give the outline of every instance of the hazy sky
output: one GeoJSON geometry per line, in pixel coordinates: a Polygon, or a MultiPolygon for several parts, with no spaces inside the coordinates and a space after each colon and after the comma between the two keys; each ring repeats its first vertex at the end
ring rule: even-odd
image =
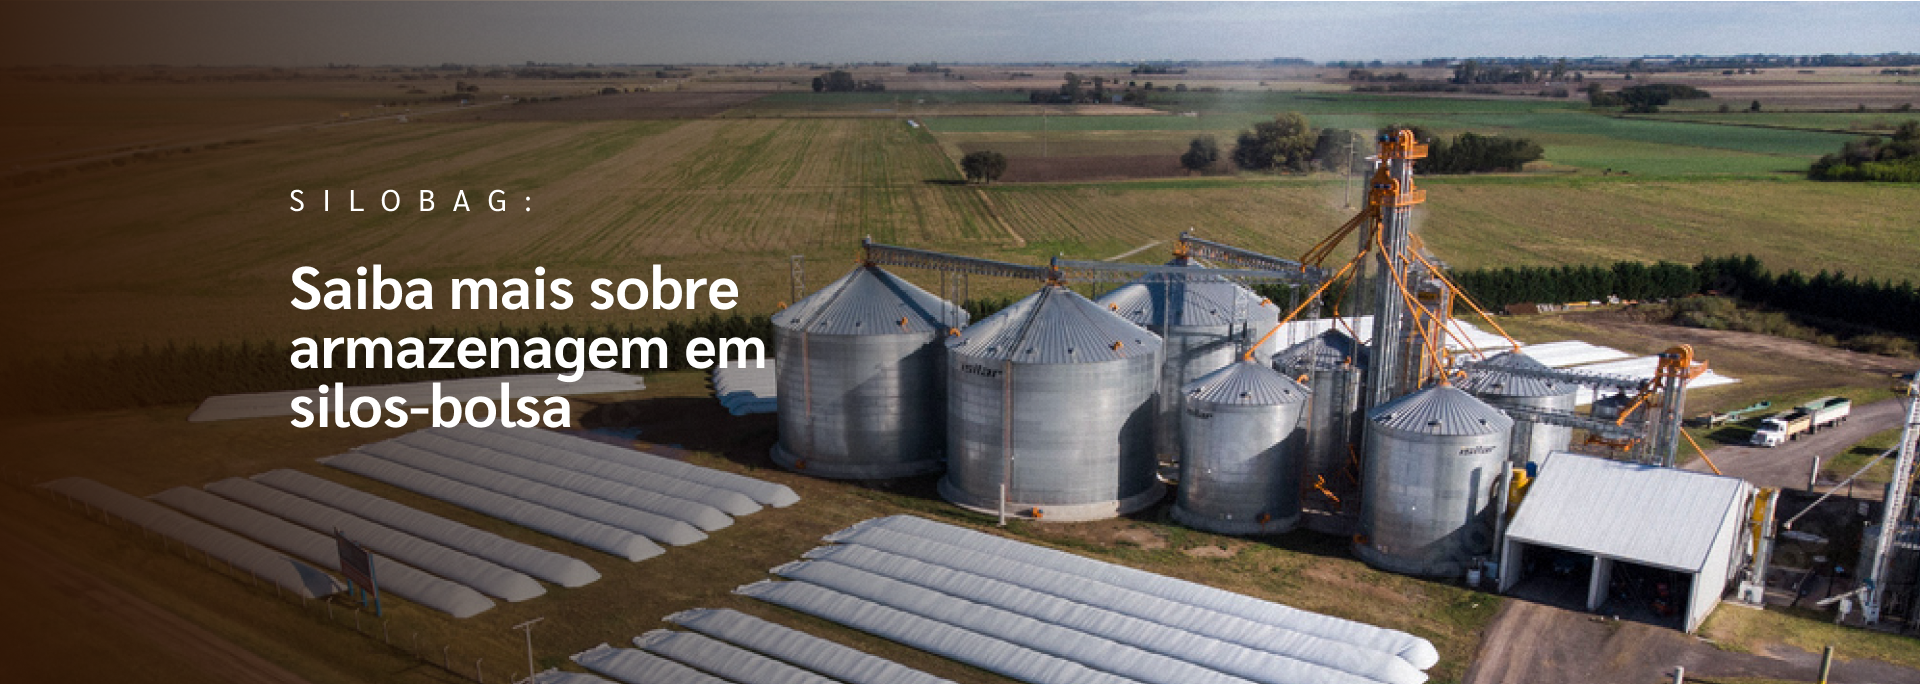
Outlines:
{"type": "Polygon", "coordinates": [[[6,63],[318,64],[591,62],[896,61],[1120,61],[1166,59],[1414,59],[1430,57],[1781,53],[1871,53],[1920,50],[1920,2],[1829,3],[1570,3],[1397,3],[823,2],[139,2],[59,2],[11,12],[0,33],[6,63]]]}

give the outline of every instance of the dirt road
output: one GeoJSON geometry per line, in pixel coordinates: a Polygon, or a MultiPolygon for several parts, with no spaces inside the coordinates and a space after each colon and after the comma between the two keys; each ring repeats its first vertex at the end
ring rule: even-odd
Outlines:
{"type": "MultiPolygon", "coordinates": [[[[1465,677],[1466,684],[1536,684],[1540,682],[1580,682],[1584,684],[1643,684],[1670,680],[1675,666],[1685,667],[1689,677],[1785,679],[1791,681],[1812,681],[1817,677],[1819,655],[1781,646],[1776,654],[1764,655],[1729,652],[1676,630],[1630,621],[1605,621],[1593,615],[1520,600],[1509,600],[1502,606],[1465,677]]],[[[1830,681],[1836,684],[1916,681],[1920,673],[1869,660],[1836,662],[1830,681]]],[[[1724,607],[1720,610],[1745,610],[1737,607],[1724,607]]]]}
{"type": "MultiPolygon", "coordinates": [[[[1708,451],[1708,457],[1724,474],[1742,478],[1758,486],[1800,489],[1806,488],[1813,458],[1817,456],[1824,460],[1843,452],[1853,445],[1878,432],[1899,427],[1906,411],[1903,399],[1890,399],[1853,408],[1851,415],[1845,422],[1772,448],[1739,445],[1719,447],[1708,451]]],[[[1855,497],[1877,499],[1882,495],[1876,486],[1857,487],[1855,497]]],[[[1688,470],[1710,472],[1707,464],[1699,459],[1685,465],[1688,470]]]]}
{"type": "Polygon", "coordinates": [[[80,598],[89,611],[125,629],[128,633],[141,635],[159,647],[197,665],[202,673],[236,684],[309,684],[307,680],[205,629],[104,580],[80,567],[45,552],[10,531],[0,530],[0,546],[12,550],[7,561],[34,578],[29,585],[15,590],[54,591],[80,598]]]}

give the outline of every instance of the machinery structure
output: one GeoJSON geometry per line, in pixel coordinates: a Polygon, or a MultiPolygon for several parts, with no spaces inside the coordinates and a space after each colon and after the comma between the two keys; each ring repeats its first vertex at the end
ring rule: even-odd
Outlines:
{"type": "MultiPolygon", "coordinates": [[[[1915,440],[1920,440],[1920,378],[1909,374],[1905,393],[1907,409],[1899,444],[1895,447],[1896,457],[1891,480],[1887,486],[1880,518],[1866,533],[1871,543],[1864,546],[1869,555],[1861,562],[1865,572],[1862,578],[1863,596],[1862,615],[1867,624],[1878,624],[1888,602],[1887,589],[1892,583],[1891,571],[1894,551],[1898,549],[1910,552],[1920,551],[1920,522],[1913,520],[1912,486],[1917,445],[1915,440]]],[[[1909,625],[1920,616],[1920,600],[1912,601],[1915,615],[1909,617],[1909,625]]]]}

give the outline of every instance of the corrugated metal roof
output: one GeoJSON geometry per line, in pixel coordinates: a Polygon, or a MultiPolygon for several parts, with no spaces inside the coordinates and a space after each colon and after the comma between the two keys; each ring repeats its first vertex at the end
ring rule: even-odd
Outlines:
{"type": "Polygon", "coordinates": [[[1461,388],[1478,395],[1505,397],[1547,397],[1573,394],[1578,391],[1578,386],[1573,384],[1511,374],[1501,369],[1509,368],[1527,370],[1550,370],[1546,366],[1520,351],[1510,351],[1488,358],[1484,365],[1469,372],[1466,380],[1461,383],[1461,388]]]}
{"type": "Polygon", "coordinates": [[[1447,385],[1440,385],[1399,397],[1372,410],[1367,417],[1373,424],[1404,432],[1444,436],[1460,436],[1504,433],[1512,428],[1512,419],[1499,410],[1457,388],[1447,385]]]}
{"type": "Polygon", "coordinates": [[[1349,358],[1355,367],[1366,368],[1370,352],[1366,346],[1358,344],[1351,336],[1337,329],[1329,329],[1283,350],[1272,357],[1274,366],[1293,372],[1302,372],[1314,369],[1327,369],[1347,365],[1349,358]]]}
{"type": "MultiPolygon", "coordinates": [[[[772,316],[773,325],[788,329],[804,329],[807,333],[847,335],[923,334],[931,332],[943,332],[948,328],[941,317],[954,315],[951,305],[938,297],[876,266],[859,266],[839,279],[772,316]]],[[[962,310],[958,314],[963,327],[967,316],[962,310]]]]}
{"type": "Polygon", "coordinates": [[[1684,572],[1701,572],[1708,561],[1710,549],[1718,535],[1738,533],[1722,528],[1730,507],[1743,507],[1750,484],[1736,478],[1604,459],[1566,452],[1552,452],[1542,464],[1539,476],[1530,487],[1507,533],[1511,539],[1684,572]]]}
{"type": "Polygon", "coordinates": [[[950,352],[978,358],[1011,360],[1018,363],[1052,364],[1097,363],[1152,354],[1160,348],[1162,338],[1065,287],[1049,285],[964,330],[960,335],[948,340],[950,352]]]}
{"type": "Polygon", "coordinates": [[[1269,406],[1306,401],[1309,392],[1305,386],[1263,364],[1247,361],[1239,361],[1201,377],[1181,388],[1188,400],[1218,405],[1238,405],[1269,406]]]}
{"type": "MultiPolygon", "coordinates": [[[[1157,327],[1169,323],[1175,326],[1223,326],[1236,324],[1241,320],[1265,320],[1270,325],[1277,317],[1277,308],[1242,285],[1228,281],[1160,282],[1143,278],[1101,296],[1096,301],[1137,325],[1157,327]]],[[[1201,269],[1205,267],[1176,260],[1167,264],[1201,269]]]]}

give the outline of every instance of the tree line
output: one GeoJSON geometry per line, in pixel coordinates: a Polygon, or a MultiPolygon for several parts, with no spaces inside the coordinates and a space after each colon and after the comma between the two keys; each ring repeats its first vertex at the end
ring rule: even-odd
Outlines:
{"type": "MultiPolygon", "coordinates": [[[[1306,116],[1296,112],[1286,112],[1240,133],[1226,158],[1243,170],[1303,173],[1320,170],[1339,173],[1368,171],[1371,165],[1365,158],[1372,153],[1371,141],[1357,132],[1331,128],[1314,130],[1306,116]]],[[[1403,128],[1413,131],[1417,139],[1429,144],[1429,156],[1414,163],[1417,174],[1458,174],[1499,171],[1518,171],[1527,163],[1542,158],[1545,148],[1529,139],[1464,132],[1448,140],[1419,127],[1388,126],[1377,131],[1383,137],[1403,128]]],[[[1180,159],[1182,166],[1190,171],[1203,171],[1222,157],[1218,142],[1208,135],[1194,138],[1180,159]]]]}
{"type": "Polygon", "coordinates": [[[1792,269],[1775,274],[1753,255],[1704,258],[1695,265],[1661,262],[1652,265],[1624,260],[1611,265],[1527,266],[1453,271],[1449,277],[1482,307],[1497,310],[1516,303],[1555,303],[1602,300],[1613,297],[1630,300],[1670,299],[1696,294],[1718,294],[1773,308],[1824,323],[1826,327],[1867,328],[1912,336],[1920,335],[1920,319],[1912,314],[1920,309],[1920,290],[1910,281],[1863,279],[1837,271],[1822,270],[1812,277],[1792,269]]]}
{"type": "Polygon", "coordinates": [[[1812,180],[1835,181],[1861,181],[1920,182],[1920,120],[1910,120],[1900,125],[1888,140],[1874,136],[1844,143],[1839,153],[1824,155],[1810,165],[1807,175],[1812,180]]]}
{"type": "Polygon", "coordinates": [[[1450,277],[1466,294],[1482,307],[1494,310],[1521,303],[1558,303],[1601,300],[1616,296],[1623,299],[1640,300],[1680,297],[1701,291],[1699,275],[1693,266],[1666,262],[1650,265],[1639,262],[1621,261],[1608,266],[1600,265],[1527,266],[1452,271],[1450,277]]]}
{"type": "Polygon", "coordinates": [[[1683,84],[1646,84],[1625,87],[1610,93],[1605,91],[1600,83],[1594,82],[1586,87],[1591,107],[1622,107],[1625,113],[1658,113],[1659,107],[1667,105],[1673,100],[1706,99],[1712,97],[1707,91],[1683,84]]]}
{"type": "Polygon", "coordinates": [[[834,70],[823,76],[815,76],[810,83],[813,92],[882,92],[886,89],[884,84],[876,80],[859,81],[855,79],[851,73],[844,70],[834,70]]]}
{"type": "Polygon", "coordinates": [[[1840,271],[1821,270],[1811,277],[1792,269],[1779,273],[1770,272],[1758,258],[1748,255],[1704,259],[1697,267],[1704,290],[1717,292],[1746,301],[1765,305],[1829,324],[1837,323],[1856,328],[1862,326],[1910,336],[1920,335],[1920,296],[1920,291],[1910,279],[1899,282],[1869,278],[1863,281],[1840,271]]]}

